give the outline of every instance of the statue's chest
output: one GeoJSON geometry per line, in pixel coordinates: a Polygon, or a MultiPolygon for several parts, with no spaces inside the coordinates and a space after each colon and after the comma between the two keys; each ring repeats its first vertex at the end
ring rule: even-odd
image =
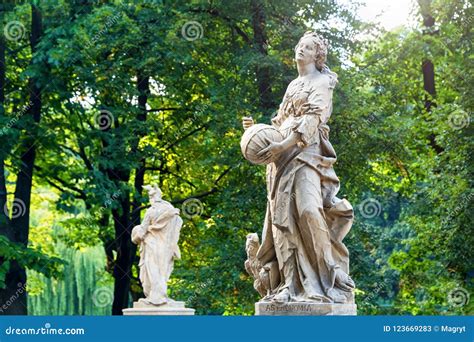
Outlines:
{"type": "Polygon", "coordinates": [[[302,81],[301,81],[291,84],[290,86],[285,97],[285,102],[296,103],[302,102],[307,102],[308,98],[312,91],[312,87],[306,82],[302,81]]]}
{"type": "Polygon", "coordinates": [[[324,80],[321,78],[313,78],[309,79],[297,80],[290,84],[283,100],[283,107],[285,112],[290,115],[298,116],[298,110],[302,105],[312,101],[316,97],[317,94],[321,94],[328,91],[324,87],[324,80]]]}

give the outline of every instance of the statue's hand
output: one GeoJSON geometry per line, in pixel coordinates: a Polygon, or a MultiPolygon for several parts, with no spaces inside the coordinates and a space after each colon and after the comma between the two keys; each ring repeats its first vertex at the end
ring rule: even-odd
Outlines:
{"type": "Polygon", "coordinates": [[[277,158],[281,153],[285,151],[285,147],[283,144],[275,142],[271,142],[268,147],[257,153],[258,156],[263,156],[268,159],[273,160],[277,158]]]}
{"type": "Polygon", "coordinates": [[[146,234],[146,230],[145,232],[140,225],[136,226],[135,226],[132,231],[132,242],[136,244],[138,244],[142,242],[146,234]]]}
{"type": "Polygon", "coordinates": [[[252,117],[243,117],[242,119],[242,123],[244,130],[245,130],[249,128],[253,125],[254,125],[254,121],[252,117]]]}

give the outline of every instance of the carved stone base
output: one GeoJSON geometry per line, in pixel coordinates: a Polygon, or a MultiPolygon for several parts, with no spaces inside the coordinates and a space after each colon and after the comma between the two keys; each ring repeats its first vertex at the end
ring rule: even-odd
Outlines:
{"type": "Polygon", "coordinates": [[[271,302],[261,302],[263,301],[255,303],[255,315],[264,316],[314,316],[337,315],[357,315],[357,305],[355,304],[318,303],[312,302],[291,302],[283,304],[278,304],[271,302]]]}
{"type": "Polygon", "coordinates": [[[190,308],[186,308],[184,302],[175,301],[162,305],[157,306],[149,304],[143,303],[145,302],[134,302],[133,308],[123,309],[123,315],[139,316],[158,315],[168,315],[172,316],[177,315],[194,315],[195,310],[190,308]]]}

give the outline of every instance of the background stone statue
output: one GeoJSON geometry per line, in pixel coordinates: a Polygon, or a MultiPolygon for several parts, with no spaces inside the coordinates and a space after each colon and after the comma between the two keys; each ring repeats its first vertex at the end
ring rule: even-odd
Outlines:
{"type": "Polygon", "coordinates": [[[265,301],[277,303],[303,302],[354,304],[353,293],[355,285],[349,274],[349,253],[342,241],[350,229],[353,221],[353,210],[348,200],[336,198],[339,187],[339,181],[333,168],[337,156],[329,140],[329,128],[327,123],[331,115],[333,90],[337,82],[337,76],[325,64],[328,46],[326,41],[315,32],[306,32],[295,48],[295,57],[299,76],[289,84],[276,117],[272,119],[272,127],[255,129],[253,118],[243,118],[243,125],[246,130],[241,144],[244,155],[254,163],[267,164],[267,184],[268,198],[266,216],[262,234],[262,245],[258,241],[258,236],[250,234],[247,241],[247,256],[246,269],[256,280],[254,285],[265,301]],[[267,145],[255,156],[255,148],[267,140],[267,145]],[[278,137],[275,128],[283,137],[271,142],[270,136],[278,137]]]}
{"type": "Polygon", "coordinates": [[[180,230],[183,222],[179,215],[179,209],[175,208],[168,202],[162,199],[162,194],[160,189],[156,186],[143,186],[148,192],[150,198],[151,206],[146,212],[143,220],[141,224],[134,227],[132,231],[132,241],[140,246],[140,260],[139,264],[140,272],[140,278],[146,298],[138,300],[146,304],[157,305],[165,304],[171,301],[167,296],[167,283],[173,269],[174,260],[180,258],[180,253],[178,245],[180,230]]]}

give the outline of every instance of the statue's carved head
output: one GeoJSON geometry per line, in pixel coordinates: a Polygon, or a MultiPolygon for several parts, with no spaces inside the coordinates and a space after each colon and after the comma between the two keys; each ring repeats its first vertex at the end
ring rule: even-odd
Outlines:
{"type": "Polygon", "coordinates": [[[328,42],[324,38],[313,31],[307,31],[300,39],[298,43],[295,47],[295,60],[298,62],[303,62],[304,64],[315,63],[317,69],[321,71],[325,64],[327,58],[328,46],[328,42]]]}
{"type": "Polygon", "coordinates": [[[148,193],[150,200],[150,201],[154,201],[159,200],[162,198],[162,193],[158,185],[154,184],[153,185],[149,185],[143,186],[143,190],[144,188],[148,193]]]}
{"type": "Polygon", "coordinates": [[[254,257],[256,254],[260,245],[259,238],[257,234],[255,233],[251,233],[246,236],[246,250],[248,257],[254,257]]]}

